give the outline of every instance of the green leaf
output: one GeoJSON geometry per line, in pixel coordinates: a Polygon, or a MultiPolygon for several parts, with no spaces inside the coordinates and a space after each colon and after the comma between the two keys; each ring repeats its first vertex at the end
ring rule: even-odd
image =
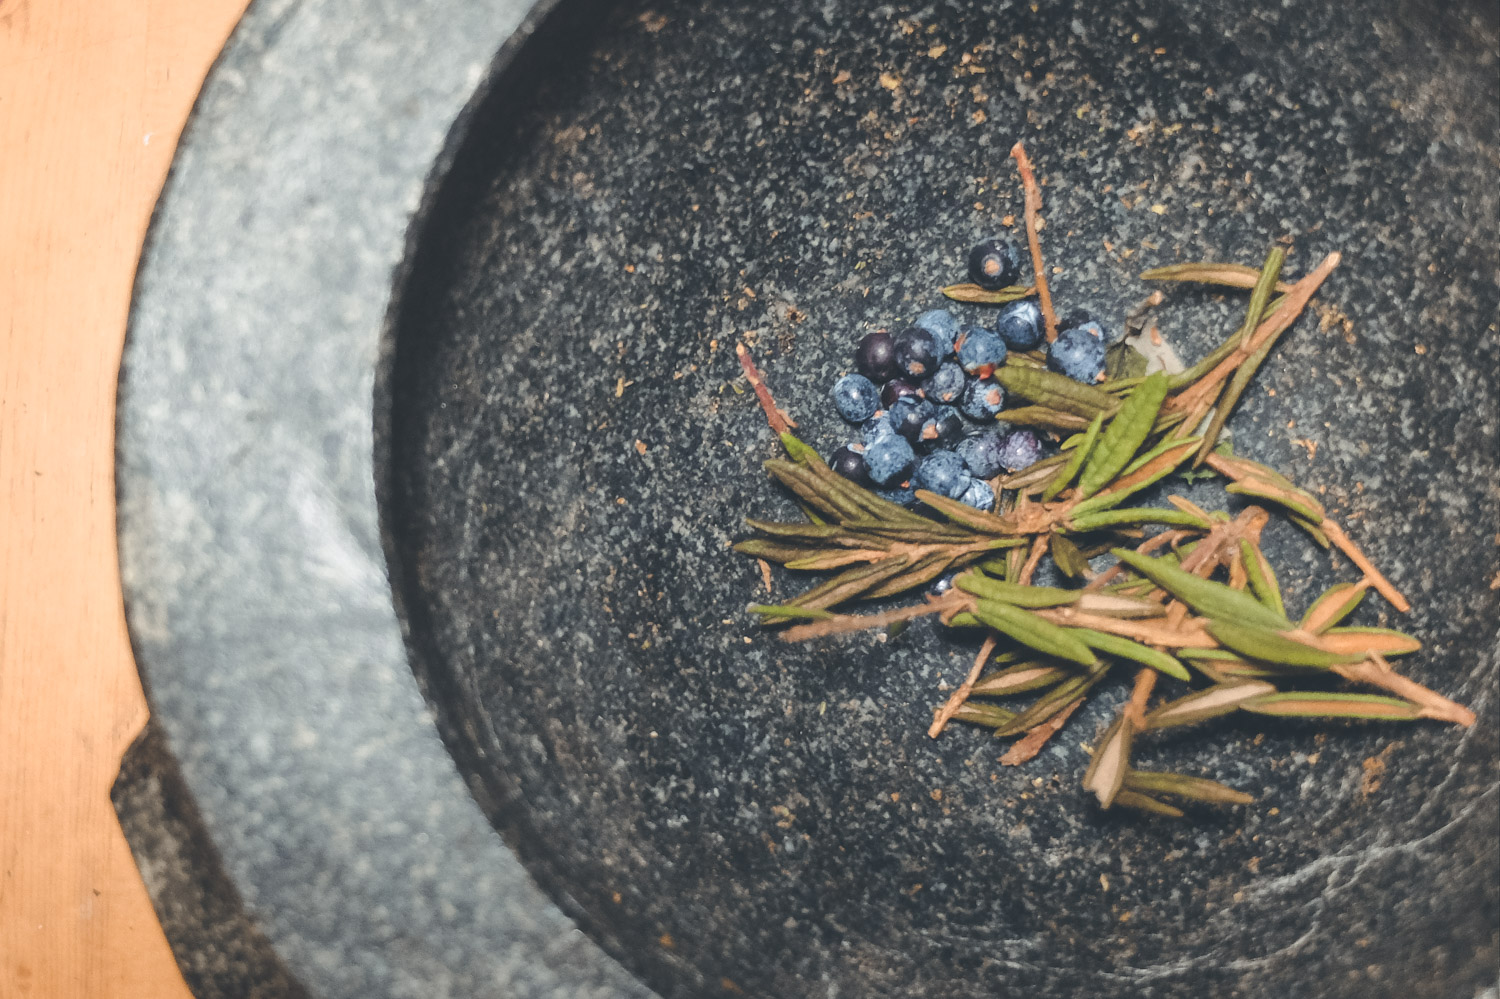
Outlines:
{"type": "Polygon", "coordinates": [[[1183,817],[1184,813],[1181,809],[1156,799],[1148,795],[1122,787],[1114,797],[1113,803],[1140,811],[1176,818],[1183,817]]]}
{"type": "Polygon", "coordinates": [[[973,283],[961,283],[947,286],[941,289],[942,294],[952,300],[972,304],[1006,304],[1032,295],[1035,291],[1030,287],[1014,285],[995,290],[984,289],[973,283]]]}
{"type": "Polygon", "coordinates": [[[1112,481],[1132,460],[1150,432],[1158,412],[1166,397],[1168,380],[1164,373],[1158,372],[1145,380],[1130,393],[1104,431],[1079,476],[1079,494],[1085,498],[1112,481]]]}
{"type": "Polygon", "coordinates": [[[1058,588],[1015,584],[988,577],[977,572],[967,572],[955,578],[955,585],[965,591],[987,600],[998,601],[1014,606],[1032,608],[1044,608],[1075,603],[1082,595],[1081,591],[1058,588]]]}
{"type": "Polygon", "coordinates": [[[1086,575],[1090,568],[1088,560],[1075,544],[1064,535],[1053,533],[1050,544],[1050,552],[1057,567],[1068,577],[1076,579],[1086,575]]]}
{"type": "Polygon", "coordinates": [[[1210,779],[1167,772],[1132,770],[1125,776],[1124,786],[1133,791],[1156,794],[1167,794],[1186,799],[1218,804],[1251,804],[1254,800],[1253,796],[1210,779]]]}
{"type": "Polygon", "coordinates": [[[1316,648],[1274,629],[1240,624],[1222,620],[1210,620],[1207,625],[1208,632],[1223,645],[1250,658],[1266,662],[1313,668],[1324,668],[1357,662],[1365,657],[1361,654],[1341,654],[1316,648]]]}
{"type": "Polygon", "coordinates": [[[976,724],[992,728],[998,728],[1008,724],[1015,719],[1016,713],[992,704],[982,702],[968,701],[959,707],[953,716],[954,720],[976,724]]]}
{"type": "Polygon", "coordinates": [[[765,619],[812,620],[818,620],[836,617],[833,613],[826,610],[785,605],[763,605],[758,604],[749,606],[748,610],[752,613],[759,614],[765,619]]]}
{"type": "Polygon", "coordinates": [[[1109,487],[1073,507],[1072,516],[1114,508],[1135,493],[1148,487],[1168,475],[1193,454],[1198,439],[1192,437],[1168,442],[1147,453],[1126,468],[1123,474],[1109,487]]]}
{"type": "Polygon", "coordinates": [[[1421,647],[1421,642],[1413,636],[1393,629],[1370,627],[1349,626],[1328,628],[1320,637],[1320,645],[1332,651],[1364,655],[1375,653],[1385,656],[1398,656],[1418,651],[1421,647]]]}
{"type": "Polygon", "coordinates": [[[1098,661],[1088,646],[1071,635],[1066,630],[1022,609],[992,600],[981,599],[976,602],[974,614],[979,620],[1023,645],[1041,653],[1090,667],[1097,665],[1098,661]]]}
{"type": "MultiPolygon", "coordinates": [[[[1116,526],[1152,523],[1173,526],[1207,529],[1211,526],[1195,515],[1187,512],[1162,508],[1147,507],[1103,510],[1081,515],[1074,514],[1069,517],[1069,523],[1076,532],[1088,532],[1116,526]]],[[[1054,546],[1058,537],[1054,536],[1053,542],[1054,546]]]]}
{"type": "Polygon", "coordinates": [[[1087,425],[1088,417],[1044,406],[1032,405],[1002,411],[999,418],[1010,425],[1041,427],[1059,431],[1074,431],[1083,429],[1087,425]]]}
{"type": "Polygon", "coordinates": [[[1333,719],[1412,720],[1420,717],[1422,709],[1417,705],[1400,699],[1378,695],[1345,693],[1305,692],[1288,692],[1268,695],[1248,701],[1240,705],[1241,710],[1270,716],[1333,719]]]}
{"type": "Polygon", "coordinates": [[[1085,675],[1075,676],[1046,691],[1040,698],[1008,724],[997,729],[994,734],[996,738],[1004,738],[1020,734],[1050,719],[1084,695],[1107,675],[1107,669],[1100,668],[1085,675]]]}
{"type": "Polygon", "coordinates": [[[1007,365],[996,370],[994,377],[1007,392],[1048,408],[1076,415],[1088,420],[1101,413],[1109,414],[1115,411],[1120,403],[1114,397],[1101,390],[1047,370],[1007,365]]]}
{"type": "Polygon", "coordinates": [[[1183,664],[1167,653],[1120,636],[1085,628],[1069,628],[1068,632],[1095,650],[1130,660],[1150,667],[1166,675],[1186,682],[1191,679],[1191,675],[1183,664]]]}
{"type": "Polygon", "coordinates": [[[1278,582],[1271,565],[1258,546],[1252,544],[1246,539],[1240,539],[1239,546],[1242,561],[1251,590],[1261,602],[1279,615],[1285,618],[1285,610],[1278,582]]]}
{"type": "Polygon", "coordinates": [[[1171,594],[1200,614],[1210,618],[1253,623],[1268,629],[1291,629],[1290,622],[1248,594],[1219,583],[1202,578],[1164,561],[1118,547],[1113,552],[1124,564],[1171,594]]]}
{"type": "Polygon", "coordinates": [[[1148,728],[1164,728],[1190,724],[1231,713],[1247,701],[1274,693],[1276,689],[1271,683],[1256,680],[1246,682],[1221,684],[1185,696],[1160,706],[1146,715],[1144,720],[1148,728]]]}
{"type": "Polygon", "coordinates": [[[1145,355],[1135,348],[1122,340],[1107,349],[1105,357],[1105,374],[1108,379],[1115,380],[1139,378],[1145,374],[1149,362],[1145,355]]]}
{"type": "Polygon", "coordinates": [[[1336,625],[1356,609],[1365,595],[1366,587],[1358,584],[1338,583],[1326,590],[1309,607],[1299,623],[1301,628],[1314,634],[1321,634],[1336,625]]]}
{"type": "Polygon", "coordinates": [[[1043,502],[1049,502],[1069,486],[1093,450],[1100,434],[1104,418],[1102,413],[1095,416],[1081,436],[1064,465],[1050,481],[1040,497],[1043,502]]]}
{"type": "Polygon", "coordinates": [[[1000,671],[980,677],[972,689],[972,694],[978,696],[1008,696],[1054,685],[1074,675],[1070,670],[1057,666],[1028,661],[1017,663],[1000,671]]]}

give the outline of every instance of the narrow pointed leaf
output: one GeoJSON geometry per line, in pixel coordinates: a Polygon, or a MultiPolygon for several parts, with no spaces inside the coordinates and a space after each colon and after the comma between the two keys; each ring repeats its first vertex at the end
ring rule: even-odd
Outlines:
{"type": "Polygon", "coordinates": [[[1316,524],[1321,524],[1324,517],[1321,505],[1309,502],[1299,493],[1266,483],[1258,479],[1245,478],[1231,483],[1225,486],[1226,491],[1238,495],[1243,495],[1276,503],[1295,515],[1316,524]]]}
{"type": "Polygon", "coordinates": [[[1107,674],[1107,670],[1100,669],[1085,675],[1074,676],[1047,691],[1034,703],[1005,726],[996,729],[994,735],[998,738],[1005,738],[1021,734],[1049,720],[1085,694],[1107,674]]]}
{"type": "Polygon", "coordinates": [[[785,605],[752,605],[747,609],[753,613],[761,615],[763,619],[792,620],[820,620],[835,617],[833,613],[826,610],[785,605]]]}
{"type": "Polygon", "coordinates": [[[803,593],[788,603],[798,606],[814,608],[828,608],[863,594],[904,569],[910,561],[906,554],[890,557],[878,563],[852,568],[803,593]]]}
{"type": "Polygon", "coordinates": [[[1102,413],[1093,418],[1084,432],[1065,463],[1048,483],[1040,498],[1044,502],[1049,502],[1070,485],[1094,449],[1101,431],[1104,417],[1102,413]]]}
{"type": "Polygon", "coordinates": [[[1114,508],[1135,493],[1153,484],[1168,475],[1193,454],[1197,442],[1197,438],[1185,438],[1170,443],[1145,455],[1125,471],[1113,484],[1073,508],[1073,516],[1114,508]]]}
{"type": "Polygon", "coordinates": [[[1184,814],[1182,810],[1170,804],[1158,800],[1146,794],[1125,788],[1121,788],[1117,793],[1114,799],[1114,804],[1145,812],[1176,818],[1181,818],[1184,814]]]}
{"type": "Polygon", "coordinates": [[[1088,424],[1088,417],[1056,408],[1038,405],[1031,405],[1012,409],[1003,410],[1003,418],[1006,423],[1019,426],[1041,427],[1062,432],[1083,430],[1088,424]]]}
{"type": "Polygon", "coordinates": [[[1260,601],[1279,615],[1285,618],[1285,609],[1278,581],[1270,564],[1257,545],[1252,545],[1247,539],[1241,539],[1239,543],[1242,561],[1246,572],[1251,590],[1260,601]]]}
{"type": "Polygon", "coordinates": [[[1211,526],[1195,515],[1186,512],[1155,507],[1104,510],[1080,515],[1075,512],[1069,519],[1072,529],[1079,532],[1088,532],[1116,526],[1146,524],[1150,523],[1207,530],[1211,526]]]}
{"type": "Polygon", "coordinates": [[[1366,587],[1360,584],[1338,583],[1328,589],[1313,602],[1301,620],[1300,626],[1303,630],[1319,635],[1337,624],[1353,612],[1364,598],[1366,587]]]}
{"type": "Polygon", "coordinates": [[[1135,457],[1150,431],[1167,393],[1168,378],[1164,373],[1159,372],[1147,378],[1124,400],[1104,431],[1080,473],[1078,487],[1080,496],[1086,497],[1096,492],[1115,478],[1135,457]]]}
{"type": "Polygon", "coordinates": [[[940,551],[928,554],[920,558],[909,567],[885,580],[870,589],[866,595],[867,599],[877,599],[882,597],[891,596],[930,582],[947,571],[957,558],[952,553],[940,551]]]}
{"type": "Polygon", "coordinates": [[[1249,681],[1241,683],[1220,684],[1183,697],[1160,706],[1144,716],[1147,728],[1164,728],[1190,724],[1231,713],[1247,701],[1274,693],[1276,689],[1271,683],[1260,681],[1249,681]]]}
{"type": "Polygon", "coordinates": [[[1014,584],[991,578],[976,572],[967,572],[955,578],[954,582],[957,587],[984,599],[998,601],[1018,607],[1035,608],[1052,607],[1075,603],[1083,594],[1079,591],[1057,588],[1014,584]]]}
{"type": "Polygon", "coordinates": [[[1384,656],[1398,656],[1418,651],[1422,646],[1420,641],[1414,637],[1398,630],[1374,627],[1337,627],[1326,630],[1320,637],[1320,646],[1330,651],[1367,656],[1372,653],[1384,656]]]}
{"type": "Polygon", "coordinates": [[[1357,662],[1365,657],[1363,653],[1338,653],[1315,647],[1285,632],[1259,626],[1238,624],[1223,620],[1211,620],[1206,627],[1209,633],[1223,645],[1252,659],[1272,663],[1315,668],[1324,668],[1357,662]]]}
{"type": "Polygon", "coordinates": [[[1161,603],[1104,593],[1085,591],[1079,598],[1075,605],[1080,612],[1124,619],[1144,619],[1164,616],[1165,608],[1161,603]]]}
{"type": "Polygon", "coordinates": [[[1115,549],[1114,553],[1121,561],[1140,575],[1149,579],[1200,614],[1212,618],[1254,623],[1269,629],[1290,629],[1291,623],[1250,595],[1211,580],[1204,579],[1162,560],[1124,549],[1115,549]]]}
{"type": "Polygon", "coordinates": [[[1090,667],[1097,665],[1097,659],[1087,646],[1062,628],[1048,622],[1027,611],[997,601],[981,599],[977,601],[974,613],[979,620],[1023,645],[1042,653],[1090,667]]]}
{"type": "Polygon", "coordinates": [[[1082,784],[1083,789],[1094,792],[1102,808],[1109,808],[1122,788],[1128,768],[1134,733],[1134,727],[1123,713],[1118,717],[1102,737],[1084,777],[1082,784]]]}
{"type": "Polygon", "coordinates": [[[1048,408],[1073,414],[1088,420],[1101,413],[1109,414],[1116,410],[1120,402],[1104,391],[1047,370],[1006,365],[996,370],[994,377],[1008,393],[1048,408]]]}
{"type": "Polygon", "coordinates": [[[981,702],[968,701],[959,707],[953,716],[954,720],[972,723],[996,729],[1013,721],[1016,713],[995,705],[981,702]]]}
{"type": "Polygon", "coordinates": [[[960,283],[944,287],[940,290],[944,296],[955,301],[971,304],[1005,304],[1033,295],[1033,289],[1026,286],[1012,285],[995,290],[985,289],[973,283],[960,283]]]}
{"type": "MultiPolygon", "coordinates": [[[[1178,264],[1150,269],[1141,273],[1141,280],[1201,283],[1245,289],[1254,288],[1261,271],[1249,265],[1204,262],[1178,264]]],[[[1277,282],[1274,289],[1279,292],[1288,292],[1292,286],[1284,282],[1277,282]]]]}
{"type": "Polygon", "coordinates": [[[1252,699],[1240,705],[1240,710],[1279,717],[1291,717],[1337,719],[1413,720],[1421,716],[1422,707],[1400,699],[1379,695],[1344,693],[1306,692],[1285,692],[1252,699]]]}
{"type": "Polygon", "coordinates": [[[1009,696],[1053,685],[1075,675],[1072,671],[1062,667],[1031,662],[1021,662],[1000,671],[981,677],[975,684],[971,694],[985,696],[1009,696]]]}
{"type": "Polygon", "coordinates": [[[1122,340],[1112,345],[1106,350],[1105,363],[1105,375],[1110,381],[1130,379],[1138,379],[1145,375],[1149,361],[1139,350],[1122,340]]]}
{"type": "Polygon", "coordinates": [[[1097,651],[1127,659],[1152,668],[1163,674],[1185,682],[1191,680],[1191,675],[1182,663],[1169,654],[1123,637],[1087,628],[1070,628],[1069,632],[1091,648],[1097,651]]]}
{"type": "Polygon", "coordinates": [[[1076,579],[1087,575],[1090,569],[1089,563],[1075,543],[1063,535],[1054,533],[1051,538],[1050,553],[1057,567],[1068,577],[1076,579]]]}
{"type": "Polygon", "coordinates": [[[1014,535],[1016,531],[1013,523],[993,514],[982,511],[975,508],[924,489],[918,489],[916,493],[917,499],[956,523],[984,533],[999,535],[1014,535]]]}
{"type": "Polygon", "coordinates": [[[1187,799],[1217,804],[1249,804],[1255,800],[1251,795],[1210,779],[1167,772],[1132,770],[1125,777],[1124,786],[1130,790],[1150,794],[1165,794],[1187,799]]]}

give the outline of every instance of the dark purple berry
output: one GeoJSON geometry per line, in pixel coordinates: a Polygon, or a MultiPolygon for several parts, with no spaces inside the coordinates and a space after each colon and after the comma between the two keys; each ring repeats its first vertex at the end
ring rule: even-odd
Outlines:
{"type": "Polygon", "coordinates": [[[1013,243],[1000,237],[991,237],[981,241],[972,248],[968,257],[968,275],[971,282],[987,290],[996,290],[1014,284],[1020,276],[1021,264],[1018,250],[1013,243]]]}
{"type": "Polygon", "coordinates": [[[957,363],[945,362],[922,384],[925,397],[938,404],[954,404],[960,399],[966,384],[966,377],[964,371],[957,363]]]}
{"type": "Polygon", "coordinates": [[[975,478],[970,480],[970,484],[964,493],[959,497],[959,501],[974,508],[987,512],[993,511],[996,497],[993,488],[982,479],[975,478]]]}
{"type": "Polygon", "coordinates": [[[858,344],[855,354],[855,363],[859,372],[876,383],[886,382],[898,373],[895,361],[895,350],[894,337],[886,331],[877,331],[866,335],[858,344]]]}
{"type": "Polygon", "coordinates": [[[1001,460],[1005,468],[1011,472],[1019,471],[1037,462],[1042,456],[1043,450],[1041,442],[1032,430],[1021,428],[1013,431],[1006,436],[1002,449],[1001,460]]]}
{"type": "Polygon", "coordinates": [[[999,474],[1005,468],[1002,460],[1005,435],[996,428],[977,433],[966,438],[957,445],[956,452],[964,461],[971,475],[981,479],[989,479],[999,474]]]}
{"type": "Polygon", "coordinates": [[[1063,330],[1048,350],[1047,365],[1049,369],[1072,379],[1092,385],[1103,378],[1106,348],[1101,330],[1097,336],[1088,325],[1063,330]]]}
{"type": "Polygon", "coordinates": [[[960,339],[957,352],[958,362],[965,372],[976,377],[987,378],[1006,358],[1007,348],[1000,336],[994,331],[976,326],[971,326],[965,329],[960,339]]]}
{"type": "Polygon", "coordinates": [[[948,448],[958,441],[963,431],[965,424],[958,410],[950,406],[938,407],[933,417],[924,422],[920,435],[920,443],[930,449],[948,448]]]}
{"type": "Polygon", "coordinates": [[[845,444],[839,448],[830,456],[828,464],[836,473],[853,482],[864,485],[869,482],[865,460],[859,445],[845,444]]]}
{"type": "Polygon", "coordinates": [[[863,375],[851,373],[844,376],[835,383],[831,393],[835,408],[844,419],[850,422],[860,423],[870,418],[879,407],[878,392],[874,383],[863,375]]]}
{"type": "Polygon", "coordinates": [[[911,442],[916,442],[920,437],[924,424],[936,415],[936,407],[930,402],[915,396],[908,396],[898,400],[889,410],[889,420],[897,433],[911,442]]]}
{"type": "Polygon", "coordinates": [[[1003,389],[996,383],[988,379],[977,379],[970,382],[964,394],[959,407],[964,414],[974,420],[984,422],[994,419],[1003,407],[1005,399],[1003,389]]]}
{"type": "Polygon", "coordinates": [[[898,369],[913,380],[920,380],[935,372],[938,368],[941,358],[936,337],[928,331],[912,325],[897,335],[895,343],[895,358],[898,369]]]}
{"type": "Polygon", "coordinates": [[[915,480],[917,486],[954,500],[964,494],[972,480],[967,472],[961,459],[952,451],[937,451],[919,460],[916,467],[915,480]]]}
{"type": "Polygon", "coordinates": [[[901,397],[912,396],[920,397],[921,393],[917,385],[909,381],[899,378],[893,378],[885,383],[881,391],[880,400],[883,407],[889,410],[901,397]]]}
{"type": "Polygon", "coordinates": [[[1009,349],[1021,351],[1030,350],[1040,346],[1044,338],[1044,319],[1037,299],[1025,298],[1002,307],[996,323],[996,330],[1009,349]]]}
{"type": "Polygon", "coordinates": [[[876,485],[889,486],[906,479],[911,472],[916,456],[909,442],[903,437],[894,434],[879,439],[867,445],[864,456],[868,475],[876,485]]]}
{"type": "Polygon", "coordinates": [[[934,336],[940,358],[945,358],[953,353],[955,341],[959,331],[959,322],[947,309],[934,309],[923,313],[914,321],[913,325],[926,330],[934,336]]]}

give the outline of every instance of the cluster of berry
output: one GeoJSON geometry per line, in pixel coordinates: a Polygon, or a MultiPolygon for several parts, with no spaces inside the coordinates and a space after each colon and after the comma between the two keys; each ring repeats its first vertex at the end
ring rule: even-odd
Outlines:
{"type": "MultiPolygon", "coordinates": [[[[842,445],[828,463],[848,479],[870,486],[885,499],[910,506],[919,487],[987,511],[994,506],[996,496],[987,479],[1030,466],[1042,456],[1043,444],[1031,430],[995,423],[1005,404],[1005,391],[991,376],[1006,360],[1009,351],[1036,351],[1045,345],[1042,311],[1034,298],[1024,298],[1002,307],[994,327],[963,326],[947,309],[928,310],[898,334],[878,330],[862,338],[855,353],[856,372],[841,377],[831,391],[835,408],[844,419],[862,427],[862,441],[842,445]]],[[[1068,377],[1090,383],[1102,379],[1107,339],[1100,325],[1084,316],[1075,318],[1047,349],[1047,366],[1068,377]]],[[[988,290],[1014,285],[1020,274],[1020,257],[1013,243],[991,237],[974,246],[967,260],[970,280],[988,290]]]]}

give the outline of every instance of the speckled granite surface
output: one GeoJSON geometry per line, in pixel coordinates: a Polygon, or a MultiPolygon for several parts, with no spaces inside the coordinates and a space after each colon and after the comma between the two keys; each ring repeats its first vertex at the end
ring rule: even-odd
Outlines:
{"type": "MultiPolygon", "coordinates": [[[[502,830],[549,896],[662,995],[812,996],[1471,996],[1495,982],[1497,951],[1496,633],[1497,295],[1494,21],[1396,4],[1296,4],[1226,18],[1214,5],[863,6],[624,5],[588,20],[598,34],[536,48],[513,90],[475,110],[476,131],[421,234],[377,411],[377,480],[415,667],[435,728],[404,665],[375,535],[367,407],[381,309],[439,114],[417,98],[420,137],[390,120],[403,102],[337,86],[313,104],[349,112],[333,141],[277,104],[348,59],[370,59],[372,90],[436,87],[453,108],[472,72],[421,85],[379,37],[419,38],[429,24],[357,30],[301,78],[282,37],[327,40],[316,7],[255,9],[240,63],[221,69],[175,176],[141,288],[122,407],[122,530],[132,626],[158,717],[227,871],[285,966],[316,994],[626,995],[635,989],[526,882],[480,815],[502,830]],[[966,243],[1021,207],[1006,150],[1024,136],[1047,183],[1047,245],[1060,301],[1115,316],[1141,295],[1140,268],[1203,255],[1257,262],[1269,238],[1290,237],[1295,269],[1338,247],[1347,257],[1326,296],[1349,320],[1303,321],[1276,352],[1235,422],[1237,447],[1314,485],[1418,606],[1402,623],[1429,644],[1410,672],[1480,712],[1472,731],[1250,725],[1149,744],[1141,759],[1225,779],[1258,795],[1257,806],[1174,824],[1098,815],[1077,788],[1087,739],[1124,691],[1116,689],[1026,769],[999,768],[993,741],[958,728],[935,744],[920,734],[942,681],[957,682],[968,654],[918,626],[901,639],[787,648],[756,633],[736,609],[759,595],[756,567],[726,552],[744,513],[789,511],[756,470],[775,450],[751,396],[735,391],[734,339],[748,335],[778,396],[825,448],[841,431],[821,398],[863,330],[909,318],[958,273],[966,243]],[[230,140],[237,114],[295,134],[261,156],[230,140]],[[440,752],[438,729],[470,782],[471,799],[440,752]]],[[[1234,322],[1235,305],[1189,290],[1175,295],[1162,325],[1189,360],[1234,322]]],[[[1288,531],[1270,539],[1296,606],[1333,576],[1323,556],[1288,531]]]]}

